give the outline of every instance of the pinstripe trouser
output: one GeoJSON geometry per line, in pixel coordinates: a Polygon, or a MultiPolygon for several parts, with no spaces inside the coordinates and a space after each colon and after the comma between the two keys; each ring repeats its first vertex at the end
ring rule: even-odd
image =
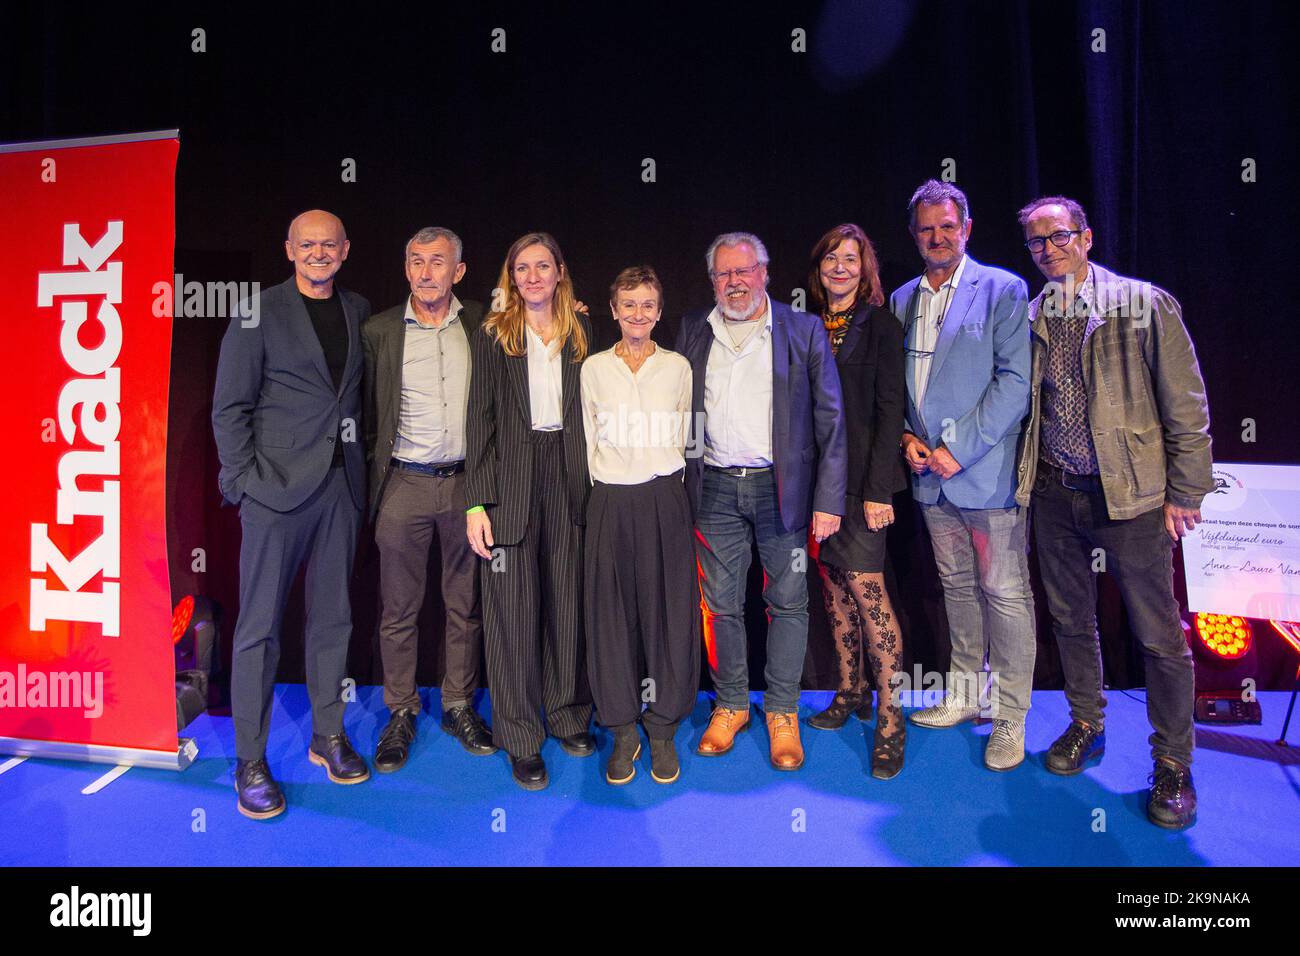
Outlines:
{"type": "Polygon", "coordinates": [[[518,545],[494,547],[492,560],[481,567],[485,653],[491,701],[494,743],[516,758],[539,753],[548,728],[558,738],[587,731],[592,711],[591,697],[586,675],[582,628],[582,530],[572,522],[566,488],[562,430],[536,433],[528,528],[518,545]]]}

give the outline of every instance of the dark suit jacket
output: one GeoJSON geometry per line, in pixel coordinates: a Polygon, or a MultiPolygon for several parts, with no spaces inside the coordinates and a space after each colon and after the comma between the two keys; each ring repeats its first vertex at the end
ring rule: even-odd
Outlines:
{"type": "MultiPolygon", "coordinates": [[[[369,468],[369,514],[372,521],[375,517],[388,473],[397,432],[401,396],[407,299],[400,304],[373,316],[362,326],[361,334],[364,357],[364,409],[366,453],[369,468]]],[[[483,317],[483,309],[480,303],[462,300],[459,320],[464,327],[467,343],[471,343],[483,317]]],[[[469,381],[472,382],[472,360],[469,381]]]]}
{"type": "Polygon", "coordinates": [[[323,483],[333,460],[336,439],[343,424],[344,466],[353,499],[359,509],[365,507],[365,471],[361,401],[362,357],[359,329],[371,312],[366,298],[335,285],[343,306],[348,336],[348,354],[340,388],[335,388],[321,345],[293,278],[259,293],[258,323],[245,328],[242,319],[233,318],[222,341],[211,418],[221,466],[218,481],[223,496],[235,504],[246,494],[272,510],[288,512],[303,502],[323,483]]]}
{"type": "MultiPolygon", "coordinates": [[[[518,545],[526,531],[532,497],[534,432],[531,426],[531,410],[526,356],[510,357],[481,325],[471,340],[472,372],[467,420],[466,506],[484,505],[491,521],[495,545],[518,545]]],[[[573,523],[585,525],[585,508],[590,486],[584,425],[581,414],[579,364],[573,361],[572,345],[565,345],[562,363],[563,440],[568,498],[573,523]]],[[[585,316],[578,315],[589,344],[592,340],[590,325],[585,316]]]]}
{"type": "MultiPolygon", "coordinates": [[[[772,443],[782,522],[787,532],[809,524],[813,510],[843,516],[846,484],[846,439],[840,382],[828,338],[819,317],[792,310],[788,305],[771,300],[773,378],[772,443]]],[[[695,434],[705,414],[704,396],[708,357],[714,338],[707,308],[687,315],[683,320],[675,348],[690,361],[693,373],[693,396],[690,447],[699,450],[695,456],[687,458],[685,484],[693,510],[698,513],[703,477],[703,435],[695,434]]]]}
{"type": "Polygon", "coordinates": [[[863,305],[854,314],[836,358],[843,396],[847,434],[847,493],[867,501],[888,504],[895,493],[908,487],[907,472],[900,450],[907,401],[904,374],[904,350],[902,329],[892,314],[882,307],[863,305]]]}

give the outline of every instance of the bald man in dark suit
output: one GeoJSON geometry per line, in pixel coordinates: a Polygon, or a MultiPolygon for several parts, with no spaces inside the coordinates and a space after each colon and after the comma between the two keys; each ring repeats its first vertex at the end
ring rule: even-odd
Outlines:
{"type": "Polygon", "coordinates": [[[312,210],[294,218],[284,247],[295,276],[257,296],[252,320],[233,319],[222,342],[211,418],[221,465],[218,483],[225,499],[239,506],[243,532],[240,555],[240,610],[235,630],[232,665],[232,707],[236,734],[238,811],[252,819],[267,819],[284,812],[285,799],[264,758],[280,648],[280,630],[287,594],[300,566],[306,561],[306,672],[314,728],[308,756],[337,784],[357,784],[369,778],[369,769],[343,733],[342,685],[352,627],[349,582],[365,496],[365,462],[361,439],[362,350],[358,331],[371,312],[367,299],[337,287],[334,279],[350,248],[342,222],[328,211],[312,210]]]}

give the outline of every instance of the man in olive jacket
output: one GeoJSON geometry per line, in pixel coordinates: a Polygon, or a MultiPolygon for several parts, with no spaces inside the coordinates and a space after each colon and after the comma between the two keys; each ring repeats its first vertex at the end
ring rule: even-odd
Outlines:
{"type": "Polygon", "coordinates": [[[424,227],[407,241],[403,266],[410,290],[403,302],[370,318],[361,329],[364,363],[365,438],[370,470],[369,512],[380,554],[380,645],[384,676],[384,700],[391,718],[378,739],[374,761],[377,771],[391,773],[405,766],[415,739],[421,706],[416,679],[419,612],[424,605],[430,549],[436,546],[440,553],[442,602],[446,612],[444,677],[441,688],[442,727],[475,756],[495,753],[488,727],[474,706],[483,647],[476,561],[465,533],[465,493],[466,415],[471,372],[470,340],[482,321],[482,307],[476,302],[461,302],[453,290],[466,272],[461,239],[448,228],[424,227]]]}
{"type": "Polygon", "coordinates": [[[1070,776],[1104,752],[1102,666],[1096,626],[1095,560],[1099,551],[1117,583],[1145,659],[1154,774],[1147,805],[1148,819],[1164,828],[1181,829],[1195,822],[1196,798],[1190,772],[1193,744],[1194,675],[1191,654],[1183,635],[1172,580],[1172,545],[1196,526],[1203,497],[1212,490],[1208,408],[1204,384],[1178,302],[1164,290],[1111,272],[1087,260],[1093,237],[1081,205],[1063,196],[1036,199],[1019,212],[1028,250],[1048,284],[1030,306],[1032,351],[1031,408],[1018,461],[1017,502],[1032,505],[1035,546],[1062,662],[1072,723],[1046,754],[1050,771],[1070,776]]]}

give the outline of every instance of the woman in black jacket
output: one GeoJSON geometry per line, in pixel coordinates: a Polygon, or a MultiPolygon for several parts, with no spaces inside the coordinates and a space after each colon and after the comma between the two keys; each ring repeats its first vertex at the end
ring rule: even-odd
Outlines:
{"type": "Polygon", "coordinates": [[[467,535],[472,549],[484,562],[480,575],[485,653],[492,707],[494,744],[509,752],[514,780],[526,790],[541,790],[550,780],[540,751],[549,731],[569,755],[584,757],[596,753],[589,725],[592,707],[586,676],[582,622],[582,530],[590,484],[579,392],[581,363],[586,356],[592,333],[575,300],[572,282],[558,243],[547,233],[530,233],[514,242],[497,281],[496,306],[471,339],[472,366],[466,428],[466,473],[467,535]]]}
{"type": "Polygon", "coordinates": [[[813,248],[809,280],[810,300],[822,316],[835,356],[842,387],[848,438],[848,475],[845,514],[840,531],[821,544],[818,561],[826,607],[839,660],[840,686],[830,707],[808,720],[819,729],[839,729],[854,712],[865,721],[871,714],[871,686],[863,681],[863,647],[870,661],[880,701],[871,758],[872,776],[888,780],[902,769],[906,725],[891,682],[900,665],[902,641],[883,577],[886,529],[894,520],[892,497],[908,485],[899,447],[904,425],[905,389],[903,335],[899,322],[883,305],[884,297],[874,248],[860,226],[845,223],[827,232],[813,248]]]}

